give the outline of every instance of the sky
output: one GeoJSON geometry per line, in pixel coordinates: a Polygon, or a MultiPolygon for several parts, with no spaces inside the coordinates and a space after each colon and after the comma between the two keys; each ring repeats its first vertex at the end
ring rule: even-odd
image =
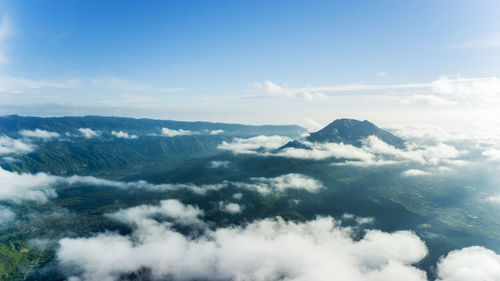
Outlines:
{"type": "Polygon", "coordinates": [[[105,115],[196,121],[197,120],[252,124],[297,124],[314,130],[338,118],[366,119],[384,126],[403,124],[429,124],[449,127],[500,126],[500,32],[499,1],[232,1],[19,1],[0,1],[0,115],[14,114],[38,116],[105,115]]]}

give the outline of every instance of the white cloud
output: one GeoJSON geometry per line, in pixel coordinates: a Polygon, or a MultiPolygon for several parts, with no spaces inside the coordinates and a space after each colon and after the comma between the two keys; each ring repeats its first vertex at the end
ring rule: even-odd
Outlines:
{"type": "Polygon", "coordinates": [[[232,198],[236,200],[241,200],[243,196],[243,194],[241,193],[237,193],[233,194],[232,198]]]}
{"type": "Polygon", "coordinates": [[[118,138],[132,139],[136,139],[139,137],[136,135],[130,135],[126,132],[120,131],[112,131],[112,135],[118,138]]]}
{"type": "Polygon", "coordinates": [[[499,161],[500,159],[500,150],[496,149],[489,149],[482,152],[482,155],[492,161],[499,161]]]}
{"type": "Polygon", "coordinates": [[[309,132],[314,132],[319,130],[325,127],[325,125],[318,122],[311,118],[307,117],[306,119],[305,117],[305,122],[306,128],[307,128],[309,132]]]}
{"type": "Polygon", "coordinates": [[[15,220],[16,215],[10,208],[0,205],[0,226],[4,225],[11,222],[15,220]]]}
{"type": "Polygon", "coordinates": [[[258,152],[256,151],[269,151],[277,149],[287,143],[290,139],[286,137],[276,135],[272,136],[266,136],[263,135],[259,136],[246,139],[239,138],[235,138],[230,142],[223,141],[218,147],[219,149],[231,151],[236,154],[253,154],[258,152]]]}
{"type": "Polygon", "coordinates": [[[220,129],[216,130],[211,130],[210,133],[212,135],[216,135],[220,134],[224,132],[224,130],[220,129]]]}
{"type": "Polygon", "coordinates": [[[48,175],[43,173],[33,174],[19,174],[15,172],[10,172],[0,168],[0,182],[2,182],[0,189],[0,200],[6,200],[18,203],[25,200],[32,201],[36,201],[42,203],[46,202],[48,199],[58,196],[52,186],[56,183],[57,177],[48,175]]]}
{"type": "Polygon", "coordinates": [[[320,218],[302,223],[287,222],[279,218],[259,220],[246,226],[221,228],[213,230],[208,229],[200,236],[192,237],[184,235],[171,229],[168,223],[133,224],[133,232],[130,237],[107,233],[88,238],[67,238],[60,240],[60,247],[57,253],[57,259],[62,269],[75,280],[114,280],[122,274],[130,273],[143,268],[150,268],[153,279],[190,280],[331,280],[332,278],[349,281],[401,280],[418,281],[426,280],[424,272],[412,266],[426,256],[427,250],[424,243],[413,233],[405,231],[387,233],[369,229],[361,240],[353,240],[351,228],[340,227],[338,222],[331,218],[320,218]]]}
{"type": "MultiPolygon", "coordinates": [[[[375,220],[374,219],[373,217],[357,217],[356,220],[356,222],[358,225],[373,224],[375,220]]],[[[345,213],[344,215],[346,215],[345,213]]]]}
{"type": "Polygon", "coordinates": [[[224,212],[231,214],[237,214],[242,212],[242,208],[240,205],[236,203],[232,203],[224,202],[220,201],[222,202],[219,202],[219,209],[224,212]]]}
{"type": "Polygon", "coordinates": [[[432,175],[431,173],[424,171],[416,169],[411,169],[404,171],[400,174],[405,177],[422,176],[432,175]]]}
{"type": "Polygon", "coordinates": [[[106,187],[111,187],[123,189],[142,189],[152,191],[165,191],[185,189],[198,194],[203,194],[209,191],[218,190],[227,186],[227,183],[215,184],[198,186],[193,184],[152,184],[142,180],[131,182],[114,181],[88,176],[80,176],[76,175],[68,177],[55,176],[42,173],[33,174],[25,173],[21,174],[4,170],[0,167],[0,181],[2,184],[0,187],[0,200],[12,201],[16,203],[23,201],[35,201],[40,203],[44,203],[57,196],[56,192],[54,187],[59,184],[65,184],[69,185],[82,184],[106,187]]]}
{"type": "Polygon", "coordinates": [[[204,224],[199,218],[205,214],[197,207],[190,205],[183,205],[180,201],[172,199],[168,200],[162,200],[158,206],[143,205],[120,210],[118,212],[107,215],[108,217],[129,225],[140,224],[149,224],[153,223],[153,217],[165,217],[174,221],[175,223],[183,225],[189,225],[204,224]]]}
{"type": "Polygon", "coordinates": [[[43,139],[57,138],[61,135],[57,134],[59,133],[47,131],[39,129],[35,129],[37,130],[22,130],[18,132],[24,137],[40,138],[43,139]]]}
{"type": "Polygon", "coordinates": [[[439,261],[437,267],[438,281],[472,281],[489,280],[493,281],[500,280],[500,256],[488,249],[481,247],[475,246],[453,251],[439,261]]]}
{"type": "Polygon", "coordinates": [[[434,145],[407,146],[405,149],[399,149],[384,142],[375,136],[370,136],[363,140],[363,147],[357,147],[340,143],[318,143],[302,142],[309,148],[287,148],[273,154],[279,156],[303,159],[314,159],[318,160],[331,158],[353,160],[344,162],[339,164],[360,165],[382,165],[393,164],[397,161],[409,161],[416,162],[423,165],[436,165],[442,162],[455,159],[466,153],[465,151],[459,151],[453,146],[442,143],[434,145]]]}
{"type": "Polygon", "coordinates": [[[411,140],[418,140],[431,141],[446,142],[455,141],[474,140],[478,138],[482,139],[485,138],[489,138],[493,136],[491,133],[485,134],[483,132],[479,132],[475,131],[472,133],[469,131],[461,131],[445,129],[441,127],[430,125],[402,125],[398,126],[394,126],[389,128],[389,130],[398,136],[404,139],[411,140]]]}
{"type": "Polygon", "coordinates": [[[265,93],[273,96],[294,97],[302,95],[305,93],[317,94],[339,92],[366,91],[390,90],[399,89],[411,89],[428,88],[432,86],[432,83],[418,83],[404,84],[382,85],[368,85],[362,84],[342,85],[318,87],[304,87],[300,88],[282,87],[270,81],[266,81],[261,83],[257,82],[251,85],[253,92],[261,93],[265,93]]]}
{"type": "Polygon", "coordinates": [[[276,153],[276,155],[286,157],[304,159],[311,159],[320,160],[329,158],[350,159],[364,161],[368,161],[372,160],[373,156],[372,154],[364,150],[351,145],[347,145],[342,143],[310,143],[304,142],[310,149],[298,148],[294,148],[292,147],[284,149],[276,153]]]}
{"type": "Polygon", "coordinates": [[[299,98],[309,100],[316,100],[325,101],[329,99],[329,94],[336,93],[361,92],[368,91],[378,91],[387,92],[395,90],[414,90],[414,94],[399,100],[404,104],[413,104],[417,103],[442,106],[446,105],[467,104],[479,104],[500,103],[500,79],[493,77],[471,78],[464,78],[459,76],[455,78],[451,78],[443,76],[431,82],[402,84],[376,85],[365,85],[361,84],[315,87],[309,87],[295,88],[285,85],[281,86],[270,81],[252,83],[250,91],[256,96],[261,95],[282,98],[299,98]],[[415,94],[415,90],[420,91],[415,94]]]}
{"type": "Polygon", "coordinates": [[[0,155],[9,154],[17,154],[28,153],[33,151],[33,146],[29,144],[23,142],[19,140],[13,139],[9,137],[5,136],[0,136],[0,155]]]}
{"type": "Polygon", "coordinates": [[[324,93],[317,91],[310,91],[297,89],[287,88],[282,87],[268,80],[263,82],[256,82],[251,85],[253,93],[268,95],[273,97],[288,98],[299,98],[304,99],[309,101],[320,100],[324,101],[328,98],[324,93]]]}
{"type": "Polygon", "coordinates": [[[164,136],[171,137],[187,135],[192,135],[197,133],[187,130],[179,129],[179,130],[164,128],[162,128],[162,135],[164,136]]]}
{"type": "Polygon", "coordinates": [[[79,131],[84,137],[88,139],[92,138],[100,136],[99,135],[99,133],[89,128],[80,128],[79,131]]]}
{"type": "Polygon", "coordinates": [[[228,168],[230,166],[230,162],[228,161],[223,161],[213,160],[215,161],[211,161],[209,167],[212,168],[228,168]]]}
{"type": "Polygon", "coordinates": [[[237,182],[232,183],[238,187],[256,191],[263,194],[267,194],[273,192],[283,192],[288,189],[301,189],[313,193],[318,192],[319,190],[324,188],[324,185],[319,181],[313,178],[300,174],[293,173],[271,178],[267,178],[261,177],[255,178],[251,178],[249,183],[237,182]]]}
{"type": "Polygon", "coordinates": [[[500,102],[500,81],[497,77],[479,78],[465,78],[459,77],[455,79],[451,79],[448,77],[444,76],[432,82],[432,91],[437,94],[439,94],[463,103],[479,103],[481,104],[496,103],[500,102]]]}

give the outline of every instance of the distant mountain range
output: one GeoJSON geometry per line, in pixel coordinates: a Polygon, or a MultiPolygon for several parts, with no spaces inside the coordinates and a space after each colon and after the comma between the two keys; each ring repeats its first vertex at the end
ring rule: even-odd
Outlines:
{"type": "Polygon", "coordinates": [[[214,156],[224,152],[217,148],[224,141],[229,142],[236,138],[247,138],[263,135],[280,135],[294,139],[279,149],[285,149],[290,147],[308,149],[308,142],[319,143],[334,142],[361,146],[364,138],[374,135],[383,141],[396,147],[404,147],[404,140],[381,129],[369,122],[350,119],[338,119],[319,131],[311,134],[304,141],[300,141],[300,136],[307,131],[303,128],[295,125],[277,126],[270,125],[258,126],[235,124],[203,122],[184,122],[180,121],[91,116],[46,118],[11,115],[0,117],[0,136],[6,136],[17,139],[26,137],[22,134],[23,130],[41,130],[58,133],[59,138],[32,138],[27,142],[37,147],[32,152],[16,155],[16,161],[10,161],[0,157],[0,167],[9,170],[36,172],[43,171],[58,174],[84,174],[102,171],[108,172],[143,167],[156,167],[180,163],[189,159],[214,156]],[[97,133],[98,137],[84,138],[80,129],[88,128],[97,133]],[[163,128],[186,133],[179,135],[161,137],[163,128]],[[133,138],[116,138],[117,131],[137,136],[133,138]]]}
{"type": "Polygon", "coordinates": [[[262,126],[237,124],[205,122],[192,122],[168,120],[160,120],[143,118],[139,119],[135,118],[94,116],[70,117],[29,117],[14,115],[0,116],[0,134],[12,136],[17,134],[21,130],[33,130],[37,129],[60,133],[72,132],[81,128],[90,128],[90,129],[109,133],[113,130],[118,131],[122,130],[134,134],[149,134],[160,133],[163,127],[174,130],[180,130],[178,129],[200,132],[204,131],[221,130],[227,135],[237,135],[241,137],[260,135],[271,135],[273,134],[287,136],[292,138],[298,136],[306,131],[304,128],[294,125],[260,125],[262,126]]]}

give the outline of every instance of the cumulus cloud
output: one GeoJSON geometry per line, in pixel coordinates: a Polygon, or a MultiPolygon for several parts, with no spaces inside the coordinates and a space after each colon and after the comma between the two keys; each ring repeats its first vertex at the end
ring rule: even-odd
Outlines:
{"type": "Polygon", "coordinates": [[[237,214],[242,212],[242,208],[239,204],[226,202],[221,201],[220,203],[219,201],[219,209],[224,212],[231,214],[237,214]]]}
{"type": "Polygon", "coordinates": [[[33,146],[29,144],[25,143],[20,140],[13,139],[9,137],[5,136],[0,136],[0,155],[9,154],[17,154],[28,153],[33,151],[33,146]]]}
{"type": "Polygon", "coordinates": [[[59,133],[47,131],[39,129],[35,129],[37,130],[22,130],[18,132],[24,137],[38,138],[45,139],[57,138],[61,135],[57,134],[59,133]]]}
{"type": "Polygon", "coordinates": [[[304,190],[313,193],[317,192],[325,187],[320,181],[315,179],[301,174],[292,173],[272,178],[256,177],[258,178],[251,178],[249,182],[234,182],[233,184],[238,187],[256,191],[263,194],[267,194],[273,192],[278,192],[278,193],[286,191],[288,189],[293,189],[304,190]]]}
{"type": "Polygon", "coordinates": [[[439,261],[437,267],[438,281],[448,281],[491,280],[491,281],[500,280],[500,256],[488,249],[481,247],[475,246],[453,251],[439,261]]]}
{"type": "Polygon", "coordinates": [[[258,152],[267,151],[271,151],[279,148],[291,140],[287,137],[285,137],[276,135],[272,136],[266,136],[263,135],[259,136],[246,139],[238,138],[234,139],[230,142],[223,141],[218,147],[219,149],[231,151],[236,154],[254,154],[258,152]]]}
{"type": "Polygon", "coordinates": [[[120,131],[112,131],[112,135],[118,138],[131,139],[136,139],[139,137],[136,135],[130,135],[126,132],[120,131]]]}
{"type": "Polygon", "coordinates": [[[79,131],[84,137],[88,139],[92,138],[100,136],[99,135],[99,133],[89,128],[80,128],[79,131]]]}
{"type": "Polygon", "coordinates": [[[279,218],[259,220],[245,226],[222,227],[213,230],[207,229],[200,236],[192,237],[179,233],[172,229],[168,223],[153,222],[149,224],[130,224],[135,228],[130,236],[106,233],[88,238],[67,238],[60,240],[60,247],[57,253],[57,259],[61,268],[74,280],[117,280],[121,275],[148,268],[151,279],[189,280],[329,280],[333,276],[340,280],[425,280],[425,273],[412,266],[426,256],[427,250],[424,243],[413,233],[406,231],[388,233],[369,229],[361,240],[354,240],[352,230],[341,226],[332,218],[324,217],[301,223],[287,222],[279,218]]]}
{"type": "Polygon", "coordinates": [[[417,169],[408,169],[410,170],[403,171],[401,174],[402,176],[407,177],[420,176],[424,176],[431,175],[431,173],[417,169]]]}
{"type": "Polygon", "coordinates": [[[195,132],[181,129],[177,130],[174,129],[162,128],[162,135],[164,136],[171,137],[187,135],[192,135],[197,133],[195,132]]]}
{"type": "Polygon", "coordinates": [[[107,215],[108,217],[129,225],[140,224],[149,224],[154,222],[153,218],[164,217],[169,219],[178,224],[185,225],[190,225],[203,224],[200,218],[204,214],[198,207],[190,205],[183,205],[180,201],[172,199],[168,200],[162,200],[158,206],[143,205],[121,210],[115,213],[107,215]]]}

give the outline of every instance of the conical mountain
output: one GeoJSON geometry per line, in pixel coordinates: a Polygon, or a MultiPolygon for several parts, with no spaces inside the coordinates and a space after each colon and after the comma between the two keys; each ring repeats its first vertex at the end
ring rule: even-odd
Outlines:
{"type": "Polygon", "coordinates": [[[307,141],[314,142],[334,142],[354,145],[360,147],[363,139],[372,135],[393,146],[400,148],[404,147],[404,140],[394,135],[389,132],[379,128],[367,120],[361,121],[353,119],[337,119],[322,129],[314,133],[311,133],[306,139],[307,141]]]}

